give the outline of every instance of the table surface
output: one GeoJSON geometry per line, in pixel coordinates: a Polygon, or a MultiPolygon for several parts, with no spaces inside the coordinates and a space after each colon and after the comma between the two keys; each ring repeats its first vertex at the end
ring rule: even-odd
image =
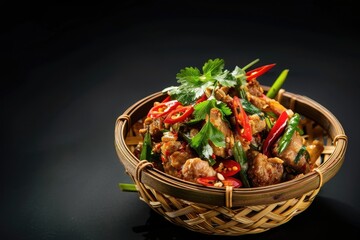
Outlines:
{"type": "Polygon", "coordinates": [[[288,68],[290,73],[282,88],[311,98],[330,110],[343,126],[349,141],[344,162],[337,174],[324,185],[310,207],[287,223],[258,235],[245,235],[245,239],[265,238],[272,239],[299,239],[305,236],[325,237],[340,233],[359,233],[360,220],[359,174],[360,162],[356,150],[359,145],[358,75],[360,54],[358,31],[354,22],[358,17],[351,5],[333,0],[334,5],[322,6],[311,0],[288,6],[285,0],[275,4],[251,4],[236,6],[225,0],[220,4],[183,1],[174,7],[163,1],[126,1],[118,7],[108,8],[102,7],[48,6],[43,10],[10,10],[2,23],[1,42],[2,52],[1,90],[2,132],[1,156],[0,239],[184,239],[189,238],[214,239],[219,237],[196,233],[174,225],[152,211],[135,192],[122,192],[118,187],[119,182],[131,182],[116,154],[114,144],[115,119],[139,99],[176,83],[175,75],[180,69],[190,66],[200,67],[207,59],[224,58],[226,68],[242,66],[259,57],[261,63],[278,63],[274,70],[259,81],[268,86],[282,69],[288,68]]]}

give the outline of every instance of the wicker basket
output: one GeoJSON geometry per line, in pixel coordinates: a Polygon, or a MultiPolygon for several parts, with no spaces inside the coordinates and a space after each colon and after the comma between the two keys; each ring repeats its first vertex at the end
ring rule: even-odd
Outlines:
{"type": "MultiPolygon", "coordinates": [[[[322,155],[323,163],[313,171],[301,177],[282,183],[264,187],[250,188],[236,188],[228,187],[224,188],[208,187],[182,180],[171,176],[153,167],[152,163],[145,160],[139,161],[132,152],[139,141],[139,137],[134,129],[135,123],[144,117],[155,101],[161,101],[164,96],[159,92],[146,97],[132,105],[116,120],[115,129],[115,146],[117,154],[127,173],[135,183],[141,200],[145,202],[156,212],[160,214],[170,222],[194,231],[206,234],[235,236],[260,233],[286,223],[298,214],[307,209],[323,185],[331,179],[340,169],[344,160],[347,144],[347,138],[341,125],[334,115],[321,105],[310,98],[287,92],[282,88],[275,98],[286,107],[305,116],[309,121],[309,137],[313,137],[311,131],[315,129],[321,129],[320,133],[325,140],[325,148],[322,155]]],[[[264,90],[268,90],[269,86],[263,86],[264,90]]],[[[320,131],[314,131],[314,135],[320,131]]]]}

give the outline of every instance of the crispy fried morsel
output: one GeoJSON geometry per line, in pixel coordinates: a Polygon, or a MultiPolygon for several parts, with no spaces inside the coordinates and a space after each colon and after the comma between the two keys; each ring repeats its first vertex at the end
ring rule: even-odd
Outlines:
{"type": "Polygon", "coordinates": [[[188,159],[193,157],[193,154],[189,146],[184,147],[184,145],[179,141],[169,141],[164,143],[163,143],[161,147],[161,152],[164,171],[165,172],[173,176],[175,176],[180,178],[182,177],[181,170],[182,167],[186,161],[188,159]]]}
{"type": "Polygon", "coordinates": [[[260,97],[262,96],[264,91],[260,84],[259,83],[256,79],[253,79],[247,83],[246,87],[249,93],[254,96],[260,97]]]}
{"type": "Polygon", "coordinates": [[[251,126],[252,132],[253,135],[257,133],[261,132],[266,128],[266,124],[265,119],[261,119],[259,115],[257,114],[252,114],[254,115],[249,115],[249,121],[251,126]]]}
{"type": "Polygon", "coordinates": [[[265,155],[257,151],[253,150],[249,150],[247,153],[249,168],[247,172],[249,179],[251,183],[252,187],[266,186],[282,182],[282,177],[284,170],[282,160],[278,158],[269,158],[265,155]]]}
{"type": "Polygon", "coordinates": [[[208,161],[206,161],[196,157],[197,158],[192,158],[187,160],[183,166],[182,171],[183,179],[190,181],[195,182],[197,178],[202,177],[214,176],[216,175],[216,171],[209,165],[208,161]]]}

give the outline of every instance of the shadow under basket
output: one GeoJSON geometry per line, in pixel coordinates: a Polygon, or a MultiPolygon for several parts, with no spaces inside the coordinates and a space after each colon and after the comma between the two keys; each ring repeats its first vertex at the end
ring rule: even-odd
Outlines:
{"type": "MultiPolygon", "coordinates": [[[[145,160],[140,161],[133,153],[135,147],[141,138],[136,131],[134,126],[139,123],[153,105],[154,101],[161,101],[164,97],[161,92],[155,93],[144,98],[132,105],[115,121],[115,146],[118,157],[126,172],[136,185],[140,199],[146,203],[156,212],[172,223],[203,234],[235,236],[260,233],[271,229],[287,222],[295,216],[308,208],[324,184],[330,180],[340,169],[344,160],[347,146],[347,138],[341,125],[335,116],[324,107],[310,98],[291,93],[281,89],[276,98],[281,104],[308,119],[309,128],[307,132],[310,138],[320,133],[317,129],[321,129],[320,134],[315,136],[324,139],[324,148],[319,166],[312,171],[298,178],[274,185],[253,188],[207,187],[171,176],[155,168],[152,163],[145,160]]],[[[268,85],[263,87],[265,92],[269,89],[268,85]]]]}

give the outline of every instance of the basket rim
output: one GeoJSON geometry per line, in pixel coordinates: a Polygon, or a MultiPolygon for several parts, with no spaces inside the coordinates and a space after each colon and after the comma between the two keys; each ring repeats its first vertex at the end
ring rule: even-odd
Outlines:
{"type": "MultiPolygon", "coordinates": [[[[319,166],[316,171],[308,173],[301,177],[284,182],[268,186],[247,188],[234,188],[232,191],[232,206],[257,205],[274,203],[300,197],[309,194],[309,192],[317,191],[337,173],[341,167],[344,160],[347,146],[347,137],[341,124],[335,116],[326,108],[319,103],[308,97],[283,90],[281,100],[284,105],[312,119],[319,118],[322,122],[318,122],[326,131],[333,141],[335,147],[333,152],[326,161],[319,166]],[[306,114],[301,111],[308,111],[306,114]]],[[[140,175],[138,181],[155,190],[168,195],[188,201],[220,206],[225,206],[226,199],[225,198],[226,192],[225,188],[212,187],[208,187],[177,178],[155,168],[147,167],[142,170],[140,175]]],[[[141,111],[145,104],[152,104],[155,100],[159,99],[163,96],[163,92],[156,92],[141,99],[126,109],[117,119],[115,123],[115,148],[120,161],[124,166],[127,173],[134,179],[136,179],[136,171],[139,165],[140,160],[136,158],[126,144],[125,137],[131,124],[143,117],[143,111],[141,111]]],[[[270,87],[262,85],[266,92],[270,87]]]]}

